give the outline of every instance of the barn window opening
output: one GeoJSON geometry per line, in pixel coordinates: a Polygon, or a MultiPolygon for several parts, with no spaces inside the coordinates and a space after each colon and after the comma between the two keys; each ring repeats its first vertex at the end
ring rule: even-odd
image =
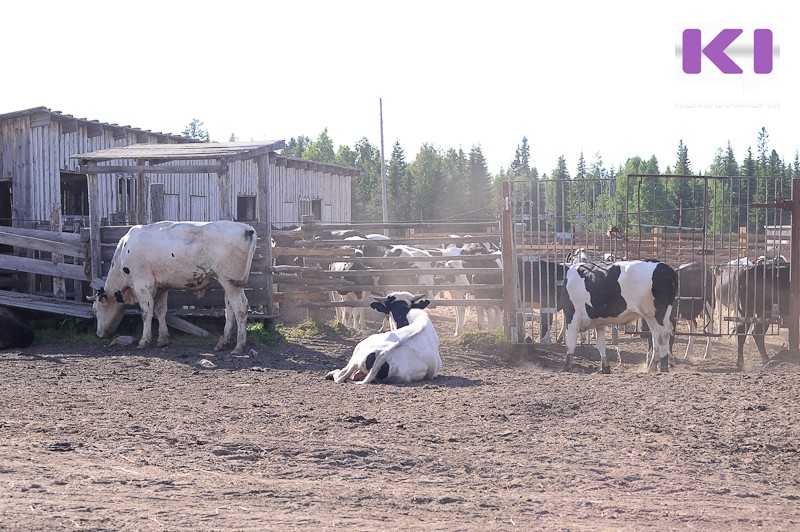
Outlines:
{"type": "Polygon", "coordinates": [[[236,219],[239,221],[256,221],[256,196],[238,196],[237,201],[237,208],[236,219]]]}
{"type": "Polygon", "coordinates": [[[62,214],[66,216],[89,216],[88,188],[88,183],[86,175],[67,172],[61,172],[60,178],[62,214]]]}
{"type": "Polygon", "coordinates": [[[301,198],[299,202],[299,212],[301,221],[303,216],[312,215],[314,220],[321,221],[322,219],[322,200],[318,198],[301,198]]]}

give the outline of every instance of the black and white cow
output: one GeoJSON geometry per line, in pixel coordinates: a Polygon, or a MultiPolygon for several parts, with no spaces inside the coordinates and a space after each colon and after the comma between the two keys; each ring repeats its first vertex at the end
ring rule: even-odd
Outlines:
{"type": "Polygon", "coordinates": [[[640,317],[647,322],[652,334],[655,356],[659,359],[661,371],[668,371],[669,344],[672,333],[670,317],[677,291],[677,273],[665,263],[655,260],[634,260],[611,263],[583,263],[571,266],[567,273],[564,289],[566,296],[562,301],[565,316],[567,353],[565,360],[565,370],[569,369],[580,332],[595,329],[597,346],[601,357],[601,368],[603,373],[611,373],[605,349],[605,325],[624,325],[640,317]]]}
{"type": "MultiPolygon", "coordinates": [[[[789,314],[791,297],[790,290],[790,264],[757,264],[740,273],[738,277],[738,308],[740,315],[746,318],[753,318],[770,319],[789,314]]],[[[769,325],[765,323],[749,323],[745,322],[739,324],[736,329],[738,344],[736,367],[740,370],[744,368],[743,349],[746,337],[752,326],[752,335],[764,363],[769,362],[764,339],[764,335],[769,325]]]]}
{"type": "Polygon", "coordinates": [[[423,299],[424,295],[413,295],[407,292],[393,292],[382,298],[376,298],[371,307],[380,312],[388,315],[392,330],[372,335],[358,343],[347,365],[343,369],[330,371],[325,377],[338,383],[350,380],[363,384],[373,381],[384,383],[413,382],[425,379],[433,379],[440,373],[442,363],[439,351],[439,338],[427,313],[423,310],[431,302],[423,299]]]}
{"type": "Polygon", "coordinates": [[[4,308],[0,307],[0,349],[17,348],[23,348],[32,344],[34,340],[34,333],[31,327],[21,321],[10,311],[4,308]]]}

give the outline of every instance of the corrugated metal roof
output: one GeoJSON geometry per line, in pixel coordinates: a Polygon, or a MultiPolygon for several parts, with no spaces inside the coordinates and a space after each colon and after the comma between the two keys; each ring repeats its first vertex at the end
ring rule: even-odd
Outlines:
{"type": "Polygon", "coordinates": [[[249,152],[258,153],[273,151],[286,147],[284,139],[258,142],[235,142],[225,143],[207,142],[187,144],[136,144],[73,155],[70,158],[91,161],[103,161],[125,159],[166,160],[224,160],[234,156],[238,159],[248,158],[249,152]]]}
{"type": "Polygon", "coordinates": [[[54,120],[75,120],[89,124],[104,126],[110,128],[126,129],[136,132],[147,133],[167,137],[184,142],[202,142],[202,141],[181,135],[169,133],[156,132],[133,127],[129,125],[121,125],[114,123],[101,122],[97,120],[92,120],[84,118],[77,118],[72,115],[63,113],[60,111],[54,111],[46,107],[42,106],[29,109],[0,114],[0,120],[3,120],[34,115],[41,113],[49,113],[54,120]]]}

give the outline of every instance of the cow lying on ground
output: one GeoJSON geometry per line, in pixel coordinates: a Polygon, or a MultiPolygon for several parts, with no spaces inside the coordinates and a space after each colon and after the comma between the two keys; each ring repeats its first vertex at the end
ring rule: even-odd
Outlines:
{"type": "Polygon", "coordinates": [[[655,260],[636,260],[612,263],[583,263],[572,266],[567,272],[564,290],[566,297],[562,298],[565,319],[567,352],[565,360],[565,370],[570,368],[579,333],[591,329],[597,329],[596,342],[601,358],[602,373],[611,373],[605,349],[605,325],[623,325],[641,317],[647,322],[652,333],[655,355],[660,361],[661,371],[668,371],[669,346],[672,329],[670,318],[677,290],[677,273],[666,264],[655,260]]]}
{"type": "Polygon", "coordinates": [[[169,338],[166,321],[168,289],[191,290],[200,297],[215,280],[221,284],[225,292],[225,329],[214,349],[220,350],[228,340],[235,320],[237,327],[237,341],[233,353],[240,355],[246,341],[247,299],[243,289],[248,280],[257,238],[255,231],[250,225],[229,221],[199,222],[166,222],[133,226],[118,243],[104,287],[90,298],[97,321],[97,336],[104,338],[115,332],[124,315],[125,305],[140,304],[143,321],[143,331],[139,347],[145,347],[150,343],[152,320],[154,313],[159,325],[157,346],[167,345],[169,338]]]}
{"type": "MultiPolygon", "coordinates": [[[[757,318],[764,319],[777,318],[781,315],[790,315],[790,266],[786,264],[758,264],[742,271],[738,277],[738,308],[740,315],[746,318],[757,318]]],[[[769,362],[765,344],[764,335],[769,325],[768,323],[751,323],[743,322],[738,325],[736,329],[738,344],[736,367],[740,370],[744,368],[743,347],[748,333],[752,327],[752,335],[761,356],[763,364],[769,362]]]]}
{"type": "Polygon", "coordinates": [[[0,307],[0,349],[17,348],[23,348],[32,344],[34,340],[34,333],[31,327],[18,319],[7,309],[0,307]]]}
{"type": "Polygon", "coordinates": [[[430,302],[421,295],[415,295],[405,292],[393,292],[382,298],[376,299],[370,307],[388,315],[392,330],[374,334],[357,344],[347,365],[343,369],[330,371],[325,377],[341,384],[349,379],[364,384],[374,380],[382,383],[399,382],[410,382],[435,378],[441,370],[441,358],[439,352],[439,340],[433,325],[424,309],[430,302]]]}

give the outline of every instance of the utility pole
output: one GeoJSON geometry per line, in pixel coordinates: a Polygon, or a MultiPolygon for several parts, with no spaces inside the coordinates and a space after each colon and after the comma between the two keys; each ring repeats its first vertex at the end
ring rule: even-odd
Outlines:
{"type": "MultiPolygon", "coordinates": [[[[382,201],[383,224],[388,224],[387,184],[386,183],[386,169],[384,149],[383,119],[382,112],[382,98],[379,99],[380,113],[380,125],[381,159],[381,179],[382,201]]],[[[383,235],[388,236],[388,228],[384,227],[383,235]]]]}

